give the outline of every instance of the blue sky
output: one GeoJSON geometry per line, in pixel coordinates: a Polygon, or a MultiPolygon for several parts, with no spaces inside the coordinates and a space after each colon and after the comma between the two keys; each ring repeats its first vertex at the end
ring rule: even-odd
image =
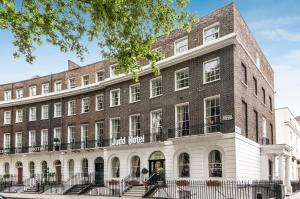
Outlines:
{"type": "MultiPolygon", "coordinates": [[[[300,92],[297,92],[300,85],[300,0],[236,0],[235,2],[261,47],[272,66],[275,72],[275,88],[276,92],[275,99],[276,108],[287,106],[291,109],[294,115],[300,115],[300,92]]],[[[74,53],[61,53],[58,48],[45,43],[34,52],[37,58],[33,64],[26,63],[24,57],[15,60],[12,55],[14,48],[11,43],[12,39],[12,34],[7,31],[0,31],[0,84],[26,79],[30,78],[35,75],[45,75],[62,71],[66,69],[67,65],[67,60],[72,60],[81,65],[95,62],[101,59],[100,51],[95,43],[86,43],[90,52],[86,54],[84,62],[80,62],[74,53]]],[[[192,0],[188,8],[190,11],[202,16],[233,1],[225,0],[192,0]]]]}

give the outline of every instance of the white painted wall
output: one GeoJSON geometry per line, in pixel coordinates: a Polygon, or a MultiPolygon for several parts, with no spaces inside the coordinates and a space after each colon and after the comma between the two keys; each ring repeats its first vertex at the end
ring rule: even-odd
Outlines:
{"type": "MultiPolygon", "coordinates": [[[[289,109],[290,108],[284,107],[286,108],[280,108],[275,110],[276,133],[276,144],[284,144],[288,145],[292,148],[291,155],[295,157],[300,160],[300,126],[299,124],[292,113],[289,109]]],[[[297,162],[296,160],[292,162],[291,163],[290,174],[291,180],[299,180],[298,175],[297,162]]],[[[275,177],[278,177],[279,170],[279,163],[278,158],[276,158],[275,163],[275,177]]]]}
{"type": "MultiPolygon", "coordinates": [[[[18,161],[23,162],[24,179],[29,178],[29,161],[35,161],[35,166],[36,174],[41,174],[41,164],[43,160],[47,161],[50,172],[55,172],[54,161],[59,159],[62,163],[63,171],[63,180],[69,179],[68,172],[68,163],[70,159],[74,159],[75,164],[74,169],[74,173],[82,172],[82,167],[81,162],[83,158],[87,158],[89,162],[89,172],[94,172],[94,162],[97,157],[103,157],[104,161],[104,169],[105,179],[111,179],[111,159],[117,156],[120,160],[120,179],[126,177],[130,172],[131,158],[137,154],[141,160],[141,168],[148,168],[148,160],[151,154],[156,151],[160,151],[164,153],[166,160],[166,178],[178,179],[178,157],[183,152],[190,154],[190,179],[210,179],[208,175],[208,155],[211,150],[217,149],[222,152],[223,168],[223,179],[255,180],[260,178],[260,146],[256,143],[238,134],[232,133],[229,134],[215,134],[203,136],[192,136],[184,138],[179,138],[160,143],[112,147],[104,149],[96,149],[93,151],[83,151],[75,153],[70,151],[65,152],[31,153],[23,155],[19,154],[4,156],[0,159],[0,165],[4,165],[5,161],[10,163],[10,174],[18,174],[14,164],[18,161]]],[[[0,174],[4,172],[4,169],[0,169],[0,174]]]]}

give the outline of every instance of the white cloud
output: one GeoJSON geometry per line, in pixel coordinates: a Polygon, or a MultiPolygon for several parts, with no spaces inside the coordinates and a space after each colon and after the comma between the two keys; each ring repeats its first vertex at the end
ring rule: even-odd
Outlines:
{"type": "Polygon", "coordinates": [[[262,35],[269,39],[284,40],[292,41],[296,42],[300,42],[300,34],[299,32],[295,32],[295,33],[289,31],[285,29],[268,29],[270,30],[265,30],[258,32],[262,35]]]}

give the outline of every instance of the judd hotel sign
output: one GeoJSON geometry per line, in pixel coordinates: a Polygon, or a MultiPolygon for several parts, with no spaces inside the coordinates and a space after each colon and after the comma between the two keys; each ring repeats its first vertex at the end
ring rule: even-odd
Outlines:
{"type": "Polygon", "coordinates": [[[124,145],[128,144],[129,145],[136,144],[140,144],[145,142],[145,136],[143,135],[141,136],[134,136],[122,137],[118,139],[114,138],[113,140],[112,138],[112,142],[111,145],[113,146],[124,145]]]}

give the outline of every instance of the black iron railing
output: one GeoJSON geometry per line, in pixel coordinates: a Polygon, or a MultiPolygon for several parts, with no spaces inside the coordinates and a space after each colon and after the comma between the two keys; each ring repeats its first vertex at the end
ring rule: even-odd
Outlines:
{"type": "Polygon", "coordinates": [[[207,135],[205,134],[220,132],[221,130],[221,124],[210,126],[206,126],[202,125],[192,126],[189,128],[183,128],[169,129],[163,130],[161,129],[157,132],[151,132],[153,133],[145,132],[140,132],[139,136],[135,137],[136,136],[130,137],[131,136],[121,137],[119,136],[115,139],[86,140],[86,141],[66,143],[53,143],[31,146],[22,146],[7,148],[0,148],[0,154],[30,153],[43,152],[51,151],[72,150],[86,150],[95,148],[99,148],[127,144],[136,144],[151,143],[162,142],[174,138],[191,136],[196,135],[207,135]],[[123,138],[126,143],[122,142],[118,143],[118,139],[123,138]]]}
{"type": "Polygon", "coordinates": [[[155,184],[146,184],[146,188],[145,197],[150,198],[158,198],[191,199],[231,199],[255,199],[259,198],[268,199],[270,198],[283,199],[283,187],[282,182],[278,181],[242,181],[226,180],[222,181],[212,180],[205,181],[197,180],[167,180],[164,182],[157,181],[155,184]]]}
{"type": "Polygon", "coordinates": [[[292,192],[296,192],[300,190],[300,181],[291,181],[292,191],[292,192]]]}

